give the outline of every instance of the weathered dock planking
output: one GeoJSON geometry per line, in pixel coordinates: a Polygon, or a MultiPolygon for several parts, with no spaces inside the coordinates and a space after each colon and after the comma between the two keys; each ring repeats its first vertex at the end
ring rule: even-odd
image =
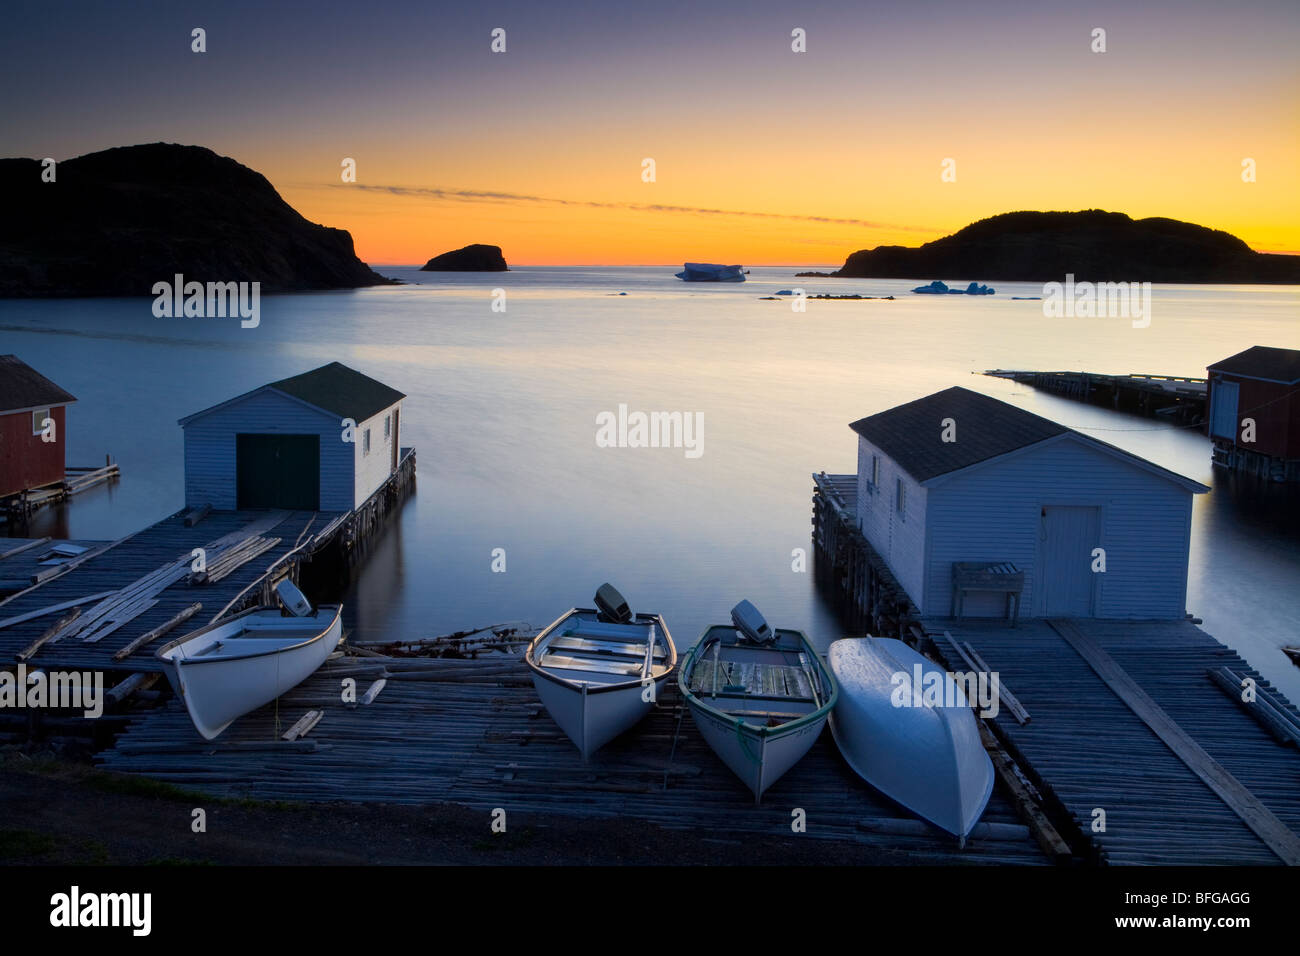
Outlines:
{"type": "Polygon", "coordinates": [[[813,475],[814,485],[812,526],[815,549],[815,573],[819,584],[827,586],[831,597],[841,607],[851,632],[869,631],[876,636],[905,638],[908,623],[919,620],[919,612],[883,559],[876,553],[858,527],[853,505],[857,496],[856,475],[832,475],[822,472],[813,475]]]}
{"type": "MultiPolygon", "coordinates": [[[[1275,740],[1251,716],[1225,696],[1206,671],[1223,666],[1271,691],[1270,685],[1235,653],[1189,622],[1074,619],[1067,626],[1097,648],[1142,692],[1174,725],[1170,740],[1183,734],[1206,754],[1286,828],[1275,850],[1185,759],[1181,758],[1131,703],[1111,686],[1119,676],[1103,662],[1104,676],[1047,620],[1023,620],[1015,630],[997,621],[935,619],[923,623],[937,655],[952,671],[966,666],[942,637],[944,630],[972,646],[1011,685],[1034,719],[1022,725],[1005,708],[993,722],[995,731],[1040,791],[1062,808],[1113,864],[1279,864],[1300,832],[1300,752],[1275,740]],[[1092,830],[1097,809],[1105,811],[1105,830],[1092,830]]],[[[1284,704],[1293,717],[1299,716],[1292,705],[1284,704]]]]}
{"type": "Polygon", "coordinates": [[[1092,404],[1100,404],[1142,415],[1168,417],[1180,423],[1191,425],[1205,424],[1206,415],[1207,380],[1203,378],[1134,373],[1121,375],[1072,371],[995,370],[985,370],[984,375],[1011,380],[1059,395],[1092,404]]]}
{"type": "MultiPolygon", "coordinates": [[[[34,575],[56,566],[55,561],[67,561],[81,553],[102,547],[109,542],[93,540],[55,540],[48,537],[36,539],[10,538],[0,537],[0,595],[21,591],[30,586],[34,575]],[[61,555],[55,549],[64,549],[72,546],[61,555]]],[[[0,618],[7,616],[0,610],[0,618]]]]}
{"type": "Polygon", "coordinates": [[[806,811],[806,838],[851,841],[878,852],[880,863],[1041,864],[1048,862],[1000,784],[964,850],[952,839],[878,795],[844,764],[827,732],[794,769],[770,789],[761,808],[682,716],[679,696],[673,684],[644,722],[594,755],[587,765],[538,700],[526,668],[517,657],[501,655],[472,660],[341,657],[326,663],[314,676],[272,704],[240,719],[213,743],[200,739],[178,701],[133,720],[116,745],[95,758],[106,769],[137,773],[218,795],[290,800],[407,803],[449,802],[483,810],[485,824],[493,807],[519,813],[633,819],[660,826],[695,830],[711,839],[750,841],[769,835],[791,836],[794,809],[806,811]],[[281,738],[312,712],[309,731],[289,742],[281,738]],[[342,681],[355,680],[355,705],[342,702],[342,681]],[[360,702],[379,679],[387,682],[369,704],[360,702]]]}
{"type": "Polygon", "coordinates": [[[31,515],[43,507],[61,503],[76,495],[105,482],[114,481],[120,478],[120,466],[107,460],[105,466],[66,466],[64,480],[43,487],[27,489],[0,501],[0,516],[20,526],[28,521],[31,515]]]}
{"type": "Polygon", "coordinates": [[[153,645],[188,616],[203,611],[195,626],[259,602],[270,603],[273,580],[286,574],[296,578],[300,566],[317,560],[336,567],[326,586],[342,582],[336,570],[348,570],[362,559],[369,543],[415,487],[416,451],[404,447],[396,469],[360,506],[350,512],[226,511],[187,509],[114,542],[102,543],[59,566],[33,574],[34,584],[0,601],[0,668],[16,661],[40,636],[46,639],[29,657],[33,666],[67,669],[155,673],[163,669],[151,652],[153,645]],[[55,610],[79,608],[86,619],[69,621],[61,631],[46,636],[55,610]],[[206,570],[190,574],[194,549],[206,551],[206,570]]]}
{"type": "MultiPolygon", "coordinates": [[[[147,646],[139,645],[133,654],[118,659],[117,652],[198,602],[215,611],[245,589],[259,581],[270,564],[289,553],[303,527],[319,517],[310,512],[282,512],[275,516],[276,546],[229,572],[214,584],[187,584],[190,556],[194,548],[212,548],[221,555],[224,542],[267,527],[267,512],[214,512],[196,527],[186,527],[180,512],[136,533],[65,572],[0,601],[0,622],[17,618],[18,622],[0,628],[0,664],[15,661],[59,616],[57,612],[23,619],[25,615],[89,597],[96,599],[80,605],[84,619],[98,612],[103,628],[84,635],[70,631],[50,639],[31,656],[31,665],[54,668],[150,672],[162,670],[147,646]],[[136,599],[125,606],[123,598],[136,599]]],[[[71,629],[86,626],[72,621],[71,629]]]]}

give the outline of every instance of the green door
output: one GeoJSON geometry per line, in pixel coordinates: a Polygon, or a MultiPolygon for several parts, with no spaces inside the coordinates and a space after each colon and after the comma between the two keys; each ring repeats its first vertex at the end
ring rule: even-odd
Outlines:
{"type": "Polygon", "coordinates": [[[320,447],[318,435],[291,435],[237,434],[237,509],[258,509],[319,510],[320,447]]]}

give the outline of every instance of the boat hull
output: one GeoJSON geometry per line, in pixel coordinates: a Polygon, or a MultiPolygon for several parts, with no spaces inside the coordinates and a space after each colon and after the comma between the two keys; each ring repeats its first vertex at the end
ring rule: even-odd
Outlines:
{"type": "MultiPolygon", "coordinates": [[[[525,651],[524,660],[532,672],[535,689],[551,717],[574,744],[585,761],[606,744],[632,728],[647,715],[659,699],[665,683],[676,671],[676,649],[662,615],[638,613],[628,625],[600,623],[598,610],[572,608],[539,634],[525,651]],[[596,670],[589,672],[578,666],[558,668],[547,664],[549,651],[569,635],[613,642],[609,650],[643,639],[653,642],[651,654],[638,668],[625,654],[611,654],[609,660],[617,660],[635,672],[602,677],[599,657],[586,660],[596,670]]],[[[568,661],[579,666],[582,661],[568,661]]]]}
{"type": "Polygon", "coordinates": [[[802,759],[818,738],[827,722],[827,715],[783,732],[767,733],[741,720],[719,712],[692,698],[689,705],[692,717],[701,735],[717,755],[754,794],[756,802],[760,801],[765,791],[802,759]]]}
{"type": "Polygon", "coordinates": [[[766,791],[799,762],[818,739],[834,706],[838,692],[833,675],[826,669],[805,635],[798,631],[776,630],[776,643],[765,645],[748,644],[746,653],[760,657],[769,653],[776,661],[793,654],[801,654],[817,672],[823,695],[802,716],[774,726],[724,710],[717,699],[691,691],[693,675],[714,633],[737,632],[732,628],[716,626],[707,629],[680,668],[679,684],[697,729],[724,764],[750,789],[758,804],[766,791]]]}
{"type": "Polygon", "coordinates": [[[554,681],[534,672],[534,686],[547,711],[578,749],[584,761],[602,747],[640,722],[650,711],[658,699],[668,675],[656,679],[654,695],[650,695],[648,687],[639,683],[613,690],[594,691],[554,681]]]}
{"type": "Polygon", "coordinates": [[[963,840],[981,817],[993,789],[993,766],[983,746],[975,716],[959,687],[945,671],[901,641],[879,638],[839,640],[831,644],[827,658],[842,692],[830,720],[833,736],[848,765],[868,783],[902,806],[963,840]],[[944,699],[953,705],[923,703],[926,685],[944,688],[944,699]],[[921,687],[912,693],[917,665],[924,676],[921,687]]]}
{"type": "Polygon", "coordinates": [[[236,719],[276,699],[314,673],[339,644],[342,636],[341,608],[320,608],[322,613],[331,613],[332,617],[316,638],[282,650],[242,657],[222,658],[174,658],[164,661],[166,675],[174,691],[184,702],[196,730],[207,740],[215,739],[236,719]]]}

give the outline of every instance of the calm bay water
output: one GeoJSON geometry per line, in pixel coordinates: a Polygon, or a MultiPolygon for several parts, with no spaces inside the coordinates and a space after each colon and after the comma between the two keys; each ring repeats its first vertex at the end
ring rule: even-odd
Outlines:
{"type": "Polygon", "coordinates": [[[181,417],[267,382],[338,359],[407,393],[402,441],[419,449],[419,489],[376,547],[345,604],[357,640],[410,639],[511,620],[544,624],[610,579],[639,607],[663,611],[680,646],[687,646],[743,596],[752,599],[777,626],[803,627],[823,647],[840,633],[808,574],[792,572],[792,549],[810,547],[811,471],[852,472],[857,462],[852,420],[953,384],[975,388],[1125,448],[1214,488],[1195,500],[1188,610],[1298,702],[1300,673],[1277,648],[1300,639],[1300,493],[1211,470],[1208,440],[1193,430],[1096,409],[973,373],[996,367],[1203,375],[1206,364],[1256,344],[1300,348],[1300,290],[1295,287],[1157,286],[1150,328],[1134,329],[1128,319],[1046,319],[1038,301],[1011,301],[1009,295],[1040,295],[1038,285],[998,283],[994,298],[910,296],[911,281],[794,279],[794,269],[755,268],[744,285],[683,285],[668,268],[521,268],[504,275],[433,277],[404,266],[379,270],[420,285],[263,298],[260,327],[242,330],[236,320],[155,319],[149,299],[0,301],[0,351],[15,353],[79,397],[67,423],[70,464],[101,463],[108,452],[122,465],[124,479],[39,516],[31,533],[114,539],[183,506],[181,417]],[[596,416],[624,403],[632,410],[704,413],[703,456],[689,460],[681,449],[608,449],[595,446],[596,416]],[[759,296],[796,285],[817,292],[899,295],[895,301],[809,301],[806,314],[759,296]],[[507,289],[507,312],[490,311],[495,287],[507,289]],[[506,574],[490,570],[494,548],[506,549],[506,574]]]}

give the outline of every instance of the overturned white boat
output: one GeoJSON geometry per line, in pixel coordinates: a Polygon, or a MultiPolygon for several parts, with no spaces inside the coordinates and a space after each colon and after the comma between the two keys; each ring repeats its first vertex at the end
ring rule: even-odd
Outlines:
{"type": "Polygon", "coordinates": [[[833,641],[828,652],[829,663],[842,691],[830,721],[834,739],[849,766],[868,783],[909,810],[964,840],[984,812],[992,791],[994,770],[982,742],[973,709],[951,675],[900,640],[881,638],[858,638],[833,641]],[[923,685],[915,687],[919,665],[923,685]]]}
{"type": "Polygon", "coordinates": [[[805,755],[820,735],[839,693],[835,681],[802,631],[770,628],[756,608],[746,599],[732,609],[733,626],[709,626],[683,662],[679,683],[698,729],[715,752],[761,801],[762,794],[805,755]]]}
{"type": "Polygon", "coordinates": [[[555,721],[578,748],[584,760],[609,741],[631,728],[649,712],[676,665],[676,649],[662,616],[650,613],[632,613],[620,593],[606,582],[595,594],[596,608],[569,610],[534,639],[525,652],[525,660],[533,673],[534,683],[540,698],[555,721]]]}
{"type": "Polygon", "coordinates": [[[675,274],[677,278],[688,281],[741,282],[745,281],[745,272],[742,265],[725,265],[709,263],[689,263],[684,263],[683,271],[675,274]]]}
{"type": "Polygon", "coordinates": [[[187,634],[162,646],[156,654],[176,695],[183,700],[196,729],[207,740],[215,739],[237,718],[272,701],[310,676],[336,648],[342,636],[341,605],[329,605],[314,609],[298,589],[285,578],[276,589],[288,613],[276,608],[254,608],[187,634]]]}

